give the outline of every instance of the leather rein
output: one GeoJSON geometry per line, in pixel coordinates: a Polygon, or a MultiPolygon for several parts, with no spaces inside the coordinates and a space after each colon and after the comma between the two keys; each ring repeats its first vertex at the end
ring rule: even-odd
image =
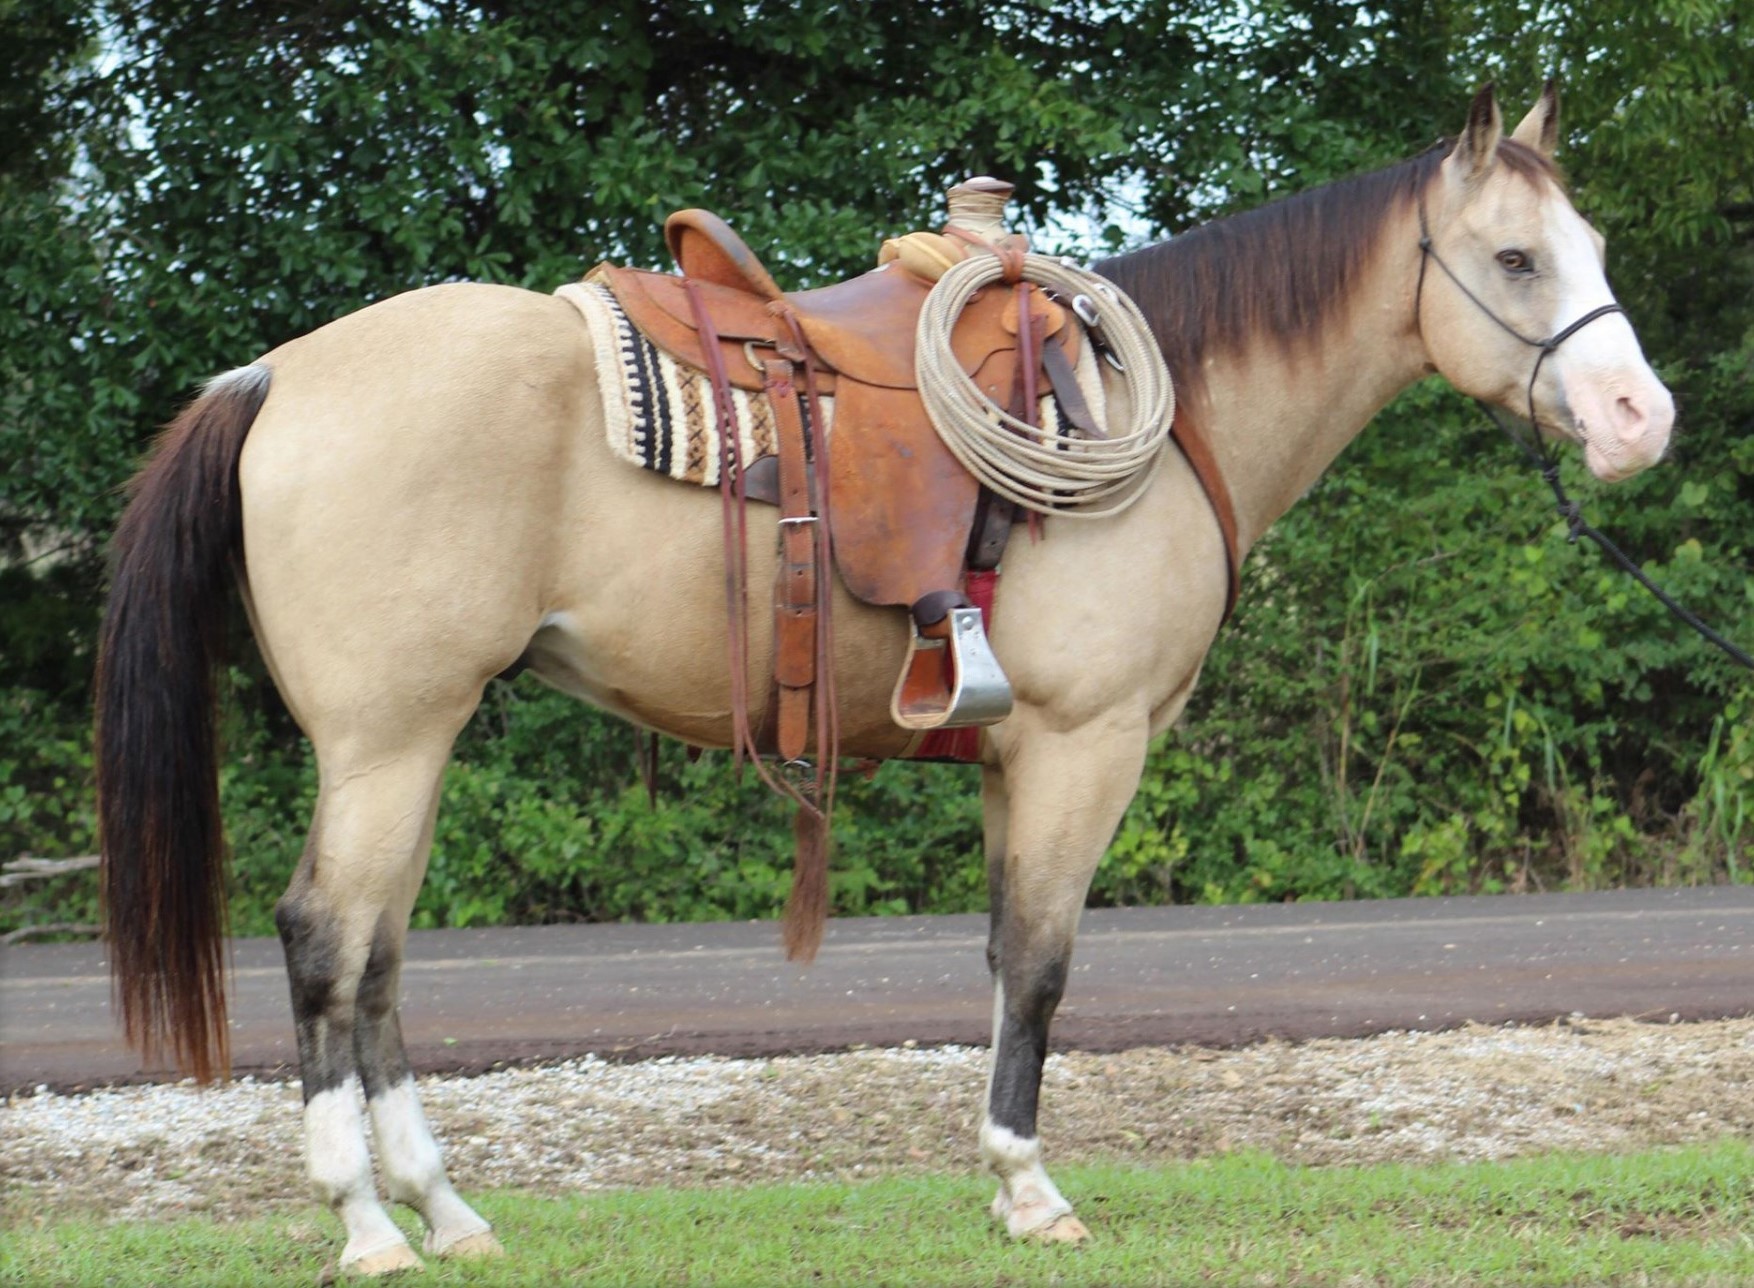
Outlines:
{"type": "Polygon", "coordinates": [[[1600,318],[1625,311],[1616,301],[1596,307],[1544,339],[1529,338],[1497,314],[1459,277],[1436,250],[1430,233],[1422,195],[1418,205],[1421,259],[1415,299],[1414,325],[1421,331],[1422,298],[1428,264],[1433,262],[1477,309],[1502,330],[1529,347],[1540,350],[1525,390],[1530,440],[1515,432],[1495,408],[1479,399],[1474,400],[1538,472],[1554,494],[1557,512],[1568,522],[1568,543],[1575,544],[1580,536],[1589,538],[1677,617],[1743,667],[1754,670],[1754,657],[1721,635],[1662,589],[1615,543],[1583,518],[1580,505],[1568,496],[1561,483],[1559,457],[1540,436],[1534,391],[1544,362],[1570,337],[1600,318]]]}

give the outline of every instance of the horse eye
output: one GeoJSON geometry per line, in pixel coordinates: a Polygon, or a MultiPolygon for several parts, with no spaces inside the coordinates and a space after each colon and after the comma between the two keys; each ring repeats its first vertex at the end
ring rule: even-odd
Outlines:
{"type": "Polygon", "coordinates": [[[1533,271],[1532,260],[1525,251],[1510,249],[1498,252],[1496,259],[1507,272],[1517,275],[1524,275],[1533,271]]]}

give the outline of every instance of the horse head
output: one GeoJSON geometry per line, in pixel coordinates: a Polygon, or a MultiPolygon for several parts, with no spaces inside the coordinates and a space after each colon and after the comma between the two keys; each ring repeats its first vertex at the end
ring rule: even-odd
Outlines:
{"type": "Polygon", "coordinates": [[[1605,241],[1573,207],[1551,158],[1558,135],[1558,97],[1550,82],[1534,107],[1507,138],[1492,87],[1483,88],[1471,105],[1467,126],[1421,197],[1422,261],[1415,309],[1429,363],[1463,393],[1531,419],[1541,434],[1579,443],[1591,472],[1607,482],[1627,478],[1661,459],[1675,418],[1672,396],[1647,363],[1633,329],[1615,302],[1605,276],[1605,241]]]}

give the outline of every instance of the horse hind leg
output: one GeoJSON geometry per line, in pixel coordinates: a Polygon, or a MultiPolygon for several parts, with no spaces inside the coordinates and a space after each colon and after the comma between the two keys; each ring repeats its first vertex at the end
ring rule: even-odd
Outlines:
{"type": "Polygon", "coordinates": [[[453,1191],[418,1100],[401,1038],[396,998],[407,920],[427,863],[442,771],[455,730],[449,727],[394,755],[325,755],[318,749],[323,782],[305,854],[275,913],[286,953],[304,1087],[307,1170],[317,1196],[337,1213],[347,1234],[339,1269],[352,1274],[380,1274],[419,1266],[420,1261],[377,1197],[360,1103],[362,1092],[369,1108],[380,1162],[391,1199],[414,1206],[428,1226],[427,1250],[433,1254],[497,1252],[489,1227],[453,1191]]]}
{"type": "Polygon", "coordinates": [[[407,911],[381,921],[359,986],[354,1035],[355,1057],[372,1124],[373,1142],[389,1199],[415,1209],[428,1229],[422,1245],[428,1254],[444,1257],[499,1256],[503,1251],[488,1222],[472,1210],[454,1190],[444,1167],[440,1150],[424,1114],[402,1039],[397,1002],[407,911]]]}
{"type": "Polygon", "coordinates": [[[1089,1234],[1044,1168],[1037,1123],[1040,1089],[1051,1020],[1064,992],[1078,921],[1092,876],[1138,784],[1144,758],[1147,730],[1141,725],[1022,736],[1005,762],[1003,787],[989,781],[984,792],[992,921],[988,954],[995,982],[994,1031],[985,1116],[980,1131],[981,1154],[1000,1180],[992,1211],[1013,1236],[1077,1242],[1089,1234]]]}

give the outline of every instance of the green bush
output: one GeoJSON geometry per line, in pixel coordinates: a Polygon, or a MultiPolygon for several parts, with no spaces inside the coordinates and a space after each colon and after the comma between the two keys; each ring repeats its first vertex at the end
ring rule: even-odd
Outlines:
{"type": "MultiPolygon", "coordinates": [[[[1511,116],[1559,69],[1578,204],[1609,237],[1615,286],[1682,407],[1670,462],[1610,491],[1565,468],[1589,515],[1680,598],[1746,646],[1754,633],[1754,129],[1754,30],[1737,0],[1654,6],[1629,0],[1560,0],[1531,37],[1524,0],[1460,0],[1374,9],[1295,0],[1250,14],[1218,0],[852,6],[805,0],[806,21],[750,22],[721,6],[571,0],[546,6],[334,4],[296,23],[184,0],[43,0],[0,15],[0,275],[12,305],[0,318],[0,858],[91,851],[89,688],[106,539],[135,459],[198,381],[366,302],[418,284],[471,276],[550,289],[602,254],[656,264],[665,209],[704,201],[724,209],[789,282],[821,281],[867,263],[879,236],[930,222],[947,182],[984,169],[1019,179],[1018,208],[1044,244],[1086,256],[1393,159],[1458,125],[1472,87],[1496,76],[1511,116]]],[[[1473,410],[1431,385],[1394,405],[1251,554],[1242,597],[1181,726],[1159,743],[1091,894],[1097,902],[1300,899],[1748,880],[1754,843],[1754,696],[1749,682],[1585,544],[1572,548],[1543,488],[1473,410]]],[[[725,759],[663,748],[656,805],[644,795],[628,730],[525,681],[495,686],[456,750],[416,924],[772,916],[783,902],[791,860],[787,809],[725,759]]],[[[843,780],[832,896],[840,913],[969,910],[985,903],[974,770],[890,764],[843,780]]],[[[230,683],[222,798],[234,847],[234,927],[263,934],[302,846],[316,781],[309,752],[246,650],[230,683]]],[[[80,875],[0,893],[0,928],[93,918],[95,883],[80,875]]]]}

